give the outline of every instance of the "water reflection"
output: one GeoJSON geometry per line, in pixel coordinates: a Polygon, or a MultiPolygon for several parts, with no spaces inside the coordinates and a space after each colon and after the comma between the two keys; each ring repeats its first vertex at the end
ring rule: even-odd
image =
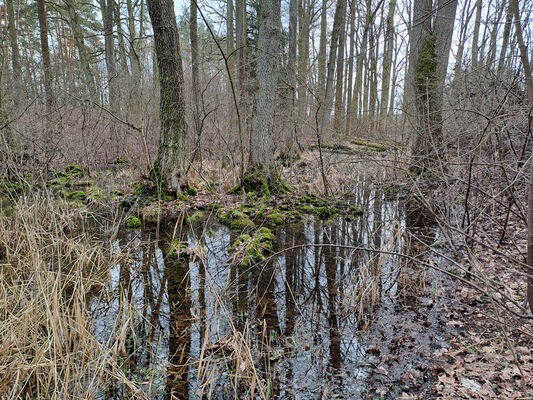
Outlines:
{"type": "MultiPolygon", "coordinates": [[[[249,268],[232,265],[227,250],[237,234],[212,221],[201,231],[182,228],[182,238],[194,249],[193,254],[174,259],[165,258],[175,228],[173,224],[158,231],[122,232],[113,245],[118,249],[129,249],[129,257],[111,270],[107,290],[93,297],[91,307],[97,332],[103,341],[118,336],[114,329],[116,321],[133,309],[134,320],[124,339],[124,367],[137,382],[148,382],[143,388],[153,399],[249,398],[262,392],[275,398],[304,399],[357,393],[365,373],[360,361],[364,350],[360,344],[358,331],[368,323],[373,309],[385,301],[393,301],[400,284],[397,279],[399,261],[393,253],[402,251],[406,239],[399,232],[406,227],[406,219],[397,201],[385,201],[381,193],[363,185],[346,204],[356,204],[366,210],[364,216],[349,222],[340,216],[331,221],[309,219],[297,224],[287,225],[276,232],[275,251],[290,249],[262,264],[249,268]],[[371,252],[372,248],[387,250],[387,254],[371,252]]],[[[118,385],[106,395],[110,398],[127,398],[127,392],[118,385]]]]}

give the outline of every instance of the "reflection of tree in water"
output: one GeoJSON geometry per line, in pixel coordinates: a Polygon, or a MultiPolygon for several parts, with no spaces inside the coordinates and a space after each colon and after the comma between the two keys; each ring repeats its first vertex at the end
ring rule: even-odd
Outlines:
{"type": "Polygon", "coordinates": [[[405,245],[404,254],[410,258],[404,263],[397,280],[398,282],[398,293],[400,298],[404,303],[409,304],[415,301],[419,291],[425,287],[426,271],[424,268],[420,268],[417,260],[423,261],[428,256],[430,247],[434,243],[436,234],[435,225],[435,221],[427,213],[424,208],[410,205],[406,205],[406,220],[405,245]]]}
{"type": "Polygon", "coordinates": [[[189,259],[188,255],[182,254],[178,260],[168,259],[165,260],[165,274],[167,282],[168,292],[169,320],[169,334],[168,341],[169,353],[166,389],[166,399],[189,399],[189,393],[188,375],[189,371],[189,360],[191,340],[191,325],[192,321],[191,310],[189,259]]]}

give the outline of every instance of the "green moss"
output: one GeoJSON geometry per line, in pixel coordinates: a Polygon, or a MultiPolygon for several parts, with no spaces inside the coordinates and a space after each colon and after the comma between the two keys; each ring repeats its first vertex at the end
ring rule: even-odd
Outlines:
{"type": "Polygon", "coordinates": [[[349,208],[349,212],[350,214],[360,216],[364,214],[364,210],[359,207],[355,205],[351,205],[349,208]]]}
{"type": "Polygon", "coordinates": [[[168,257],[173,258],[175,259],[180,258],[183,256],[184,252],[188,247],[188,243],[177,239],[176,239],[171,242],[169,250],[167,254],[168,257]]]}
{"type": "Polygon", "coordinates": [[[218,204],[209,204],[204,207],[205,212],[206,211],[214,211],[218,210],[222,208],[222,205],[218,204]]]}
{"type": "Polygon", "coordinates": [[[259,198],[261,197],[268,198],[272,195],[279,195],[289,193],[291,190],[289,186],[284,183],[278,173],[275,173],[268,177],[259,171],[247,171],[244,175],[241,182],[228,192],[231,194],[242,194],[243,190],[247,193],[255,193],[255,198],[259,198]]]}
{"type": "Polygon", "coordinates": [[[141,220],[137,217],[133,216],[129,216],[131,217],[126,218],[125,222],[124,222],[127,229],[134,229],[138,228],[142,225],[141,220]]]}
{"type": "Polygon", "coordinates": [[[66,193],[65,198],[72,201],[79,200],[81,201],[86,199],[88,197],[87,196],[86,192],[82,191],[74,191],[72,192],[66,193]]]}
{"type": "Polygon", "coordinates": [[[46,183],[46,186],[52,189],[58,189],[66,187],[71,187],[73,182],[72,183],[72,178],[68,176],[61,176],[50,180],[46,183]]]}
{"type": "Polygon", "coordinates": [[[220,217],[220,222],[228,226],[233,229],[239,229],[239,230],[255,226],[253,222],[248,215],[246,215],[242,210],[234,209],[227,212],[220,217]]]}
{"type": "Polygon", "coordinates": [[[196,211],[186,219],[188,224],[192,225],[193,224],[202,222],[205,218],[205,213],[199,210],[197,211],[196,211]]]}
{"type": "Polygon", "coordinates": [[[275,210],[271,211],[266,217],[267,222],[269,226],[275,227],[277,225],[281,225],[285,220],[285,216],[282,212],[275,210]]]}
{"type": "Polygon", "coordinates": [[[321,219],[326,219],[331,218],[331,217],[340,213],[340,211],[338,208],[331,206],[324,206],[320,207],[315,208],[315,214],[321,219]]]}
{"type": "Polygon", "coordinates": [[[22,193],[24,188],[24,185],[18,182],[16,182],[4,180],[0,185],[0,192],[4,194],[5,195],[11,196],[18,195],[22,193]]]}
{"type": "Polygon", "coordinates": [[[387,150],[386,146],[382,144],[365,141],[363,140],[355,139],[350,142],[356,145],[365,147],[368,150],[379,152],[383,152],[387,150]]]}
{"type": "Polygon", "coordinates": [[[188,181],[183,190],[187,195],[192,196],[197,196],[198,194],[198,193],[197,189],[193,186],[192,186],[190,182],[188,181]]]}
{"type": "Polygon", "coordinates": [[[123,197],[124,195],[124,193],[123,192],[119,190],[113,189],[112,191],[111,189],[110,195],[112,199],[119,197],[123,197]]]}
{"type": "Polygon", "coordinates": [[[435,46],[436,38],[431,35],[426,38],[420,50],[418,62],[416,68],[416,80],[420,91],[425,92],[428,81],[433,81],[436,75],[437,67],[437,58],[435,46]]]}
{"type": "Polygon", "coordinates": [[[66,175],[70,175],[76,177],[81,177],[88,173],[89,171],[88,167],[83,167],[79,165],[70,165],[65,168],[65,173],[66,175]]]}
{"type": "Polygon", "coordinates": [[[242,266],[247,267],[264,260],[266,252],[271,250],[273,246],[274,236],[268,228],[263,227],[255,232],[252,236],[247,234],[241,235],[232,245],[229,249],[229,252],[233,254],[233,261],[238,263],[242,266]]]}
{"type": "Polygon", "coordinates": [[[116,159],[116,163],[119,164],[125,164],[129,163],[129,160],[127,158],[123,157],[120,157],[116,159]]]}

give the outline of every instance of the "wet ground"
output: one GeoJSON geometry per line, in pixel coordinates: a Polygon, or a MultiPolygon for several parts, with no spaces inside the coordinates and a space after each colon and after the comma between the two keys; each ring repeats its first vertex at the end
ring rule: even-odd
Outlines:
{"type": "MultiPolygon", "coordinates": [[[[215,218],[194,227],[176,225],[175,221],[163,222],[149,230],[123,231],[112,241],[114,248],[125,252],[124,261],[110,269],[107,287],[92,296],[91,310],[98,335],[104,341],[115,335],[124,335],[124,345],[120,352],[125,370],[155,399],[245,398],[314,399],[398,398],[407,393],[429,393],[432,351],[447,346],[444,336],[445,324],[442,320],[443,288],[450,283],[446,279],[418,266],[416,260],[435,261],[438,236],[431,224],[419,211],[407,211],[403,201],[388,197],[367,185],[355,191],[348,201],[364,209],[364,215],[351,221],[339,216],[327,221],[311,218],[276,229],[274,249],[265,262],[249,267],[234,265],[227,249],[239,234],[219,224],[215,218]],[[190,244],[187,254],[177,260],[166,257],[170,243],[175,237],[190,244]],[[119,318],[130,318],[128,332],[115,332],[114,327],[119,318]]],[[[119,399],[128,397],[127,389],[117,384],[102,397],[119,399]]]]}

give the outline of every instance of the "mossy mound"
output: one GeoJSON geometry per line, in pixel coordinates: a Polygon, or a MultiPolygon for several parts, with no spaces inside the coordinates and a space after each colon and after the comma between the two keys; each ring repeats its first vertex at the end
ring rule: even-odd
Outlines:
{"type": "Polygon", "coordinates": [[[70,165],[65,168],[65,173],[68,177],[68,175],[75,177],[82,177],[87,174],[89,173],[89,169],[87,167],[83,167],[79,165],[70,165]]]}
{"type": "Polygon", "coordinates": [[[238,229],[240,230],[254,227],[255,225],[248,215],[244,213],[241,209],[232,209],[227,212],[222,214],[219,218],[220,222],[227,226],[228,226],[232,229],[238,229]]]}
{"type": "Polygon", "coordinates": [[[124,222],[125,226],[128,229],[135,229],[139,228],[142,224],[141,220],[137,217],[133,216],[129,216],[124,222]]]}
{"type": "Polygon", "coordinates": [[[197,224],[201,222],[205,219],[205,215],[203,211],[197,210],[186,219],[187,223],[190,225],[197,224]]]}
{"type": "Polygon", "coordinates": [[[61,189],[66,187],[70,187],[73,185],[73,181],[72,177],[64,175],[62,176],[57,176],[57,177],[50,180],[46,183],[46,186],[52,189],[61,189]]]}
{"type": "Polygon", "coordinates": [[[116,159],[116,163],[119,164],[125,164],[129,163],[129,160],[127,158],[123,157],[120,157],[116,159]]]}
{"type": "Polygon", "coordinates": [[[25,185],[23,183],[15,181],[8,180],[7,178],[3,178],[1,179],[0,180],[0,194],[11,197],[21,195],[24,190],[25,185]]]}
{"type": "Polygon", "coordinates": [[[87,199],[87,193],[83,191],[78,191],[80,190],[77,191],[69,192],[65,194],[65,198],[68,200],[75,201],[83,201],[87,199]]]}
{"type": "Polygon", "coordinates": [[[273,246],[274,236],[270,230],[270,229],[263,227],[256,231],[253,235],[246,234],[240,235],[229,249],[229,251],[232,255],[232,262],[242,266],[247,267],[262,261],[265,260],[265,256],[266,252],[271,251],[273,246]]]}
{"type": "Polygon", "coordinates": [[[281,180],[280,176],[276,173],[269,177],[265,176],[262,172],[247,171],[244,175],[241,182],[228,192],[231,194],[243,194],[243,190],[246,193],[252,193],[250,200],[257,198],[268,198],[272,195],[283,195],[291,192],[291,188],[281,180]]]}
{"type": "Polygon", "coordinates": [[[367,150],[378,152],[383,152],[387,150],[387,146],[377,143],[365,141],[363,140],[355,139],[350,142],[358,146],[362,146],[367,150]]]}

